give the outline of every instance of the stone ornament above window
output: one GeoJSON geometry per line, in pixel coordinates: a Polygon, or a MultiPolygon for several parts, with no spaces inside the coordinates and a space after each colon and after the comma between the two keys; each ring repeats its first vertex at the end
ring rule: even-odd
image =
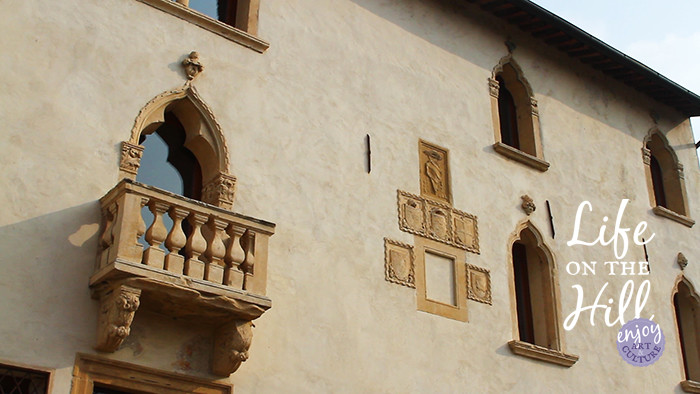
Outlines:
{"type": "Polygon", "coordinates": [[[683,253],[679,252],[677,256],[677,262],[681,269],[682,270],[684,270],[688,264],[688,260],[687,259],[684,255],[683,253]]]}
{"type": "Polygon", "coordinates": [[[536,205],[535,207],[534,200],[528,195],[523,195],[521,196],[522,202],[521,207],[526,214],[531,215],[536,209],[536,205]]]}

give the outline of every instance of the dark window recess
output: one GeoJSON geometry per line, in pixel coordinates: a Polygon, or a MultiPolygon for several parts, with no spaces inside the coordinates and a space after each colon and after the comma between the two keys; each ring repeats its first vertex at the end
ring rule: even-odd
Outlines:
{"type": "Polygon", "coordinates": [[[218,20],[222,22],[235,27],[236,25],[236,13],[238,5],[238,0],[217,0],[217,6],[218,20]]]}
{"type": "Polygon", "coordinates": [[[520,149],[515,101],[512,95],[506,86],[505,82],[501,76],[497,76],[496,79],[499,83],[498,107],[500,124],[501,142],[514,148],[520,149]]]}
{"type": "Polygon", "coordinates": [[[535,343],[534,333],[534,329],[529,279],[527,261],[527,250],[525,245],[518,242],[514,242],[512,249],[515,286],[519,334],[521,342],[535,343]]]}
{"type": "Polygon", "coordinates": [[[0,394],[46,394],[48,389],[48,382],[49,374],[45,372],[35,371],[22,368],[0,365],[0,394]]]}
{"type": "Polygon", "coordinates": [[[663,180],[663,172],[660,163],[652,154],[650,162],[650,165],[652,180],[654,194],[657,206],[667,207],[666,197],[663,180]]]}
{"type": "Polygon", "coordinates": [[[679,295],[677,292],[674,296],[674,307],[676,316],[679,335],[684,366],[685,375],[686,377],[690,376],[690,371],[688,365],[688,356],[686,346],[684,339],[685,338],[682,327],[682,316],[681,308],[679,302],[679,295]]]}
{"type": "MultiPolygon", "coordinates": [[[[184,146],[186,135],[184,127],[175,115],[171,112],[165,112],[165,122],[154,132],[164,141],[168,148],[167,161],[176,170],[179,175],[180,180],[174,180],[168,184],[178,185],[181,181],[182,190],[177,190],[176,186],[163,186],[163,188],[170,191],[192,199],[201,200],[202,176],[202,172],[199,163],[193,153],[184,146]]],[[[141,170],[138,174],[143,176],[141,172],[155,171],[160,172],[161,170],[144,157],[141,170]]],[[[142,145],[147,136],[143,135],[140,142],[142,145]]],[[[150,156],[148,150],[144,154],[150,156]]],[[[137,181],[141,179],[137,175],[137,181]]]]}

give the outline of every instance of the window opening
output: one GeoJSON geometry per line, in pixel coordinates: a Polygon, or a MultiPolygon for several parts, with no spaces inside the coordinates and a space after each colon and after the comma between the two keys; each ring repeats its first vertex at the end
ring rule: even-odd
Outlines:
{"type": "Polygon", "coordinates": [[[0,394],[45,394],[48,390],[48,383],[49,373],[22,368],[0,365],[0,394]]]}

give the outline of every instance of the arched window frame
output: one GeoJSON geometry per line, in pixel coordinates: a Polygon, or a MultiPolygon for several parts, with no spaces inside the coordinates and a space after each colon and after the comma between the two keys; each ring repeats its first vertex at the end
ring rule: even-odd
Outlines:
{"type": "Polygon", "coordinates": [[[681,274],[676,281],[675,285],[672,292],[671,303],[673,307],[676,328],[675,332],[678,336],[677,346],[679,354],[681,355],[681,373],[685,380],[681,381],[681,386],[685,392],[700,393],[700,297],[690,280],[681,274]],[[677,311],[676,297],[686,297],[686,302],[692,303],[695,309],[690,311],[685,308],[681,311],[677,311]],[[678,318],[679,314],[682,314],[680,322],[678,318]]]}
{"type": "Polygon", "coordinates": [[[512,327],[514,339],[508,343],[511,351],[515,354],[569,367],[578,361],[578,356],[565,353],[564,348],[563,334],[560,329],[561,315],[560,293],[557,268],[553,253],[545,243],[540,231],[528,219],[518,225],[509,239],[507,252],[512,319],[512,327]],[[547,345],[527,342],[521,339],[519,326],[518,305],[518,296],[515,282],[516,278],[513,250],[513,244],[522,241],[527,242],[541,260],[539,277],[534,280],[530,276],[529,281],[531,288],[533,283],[541,282],[546,290],[540,294],[543,304],[544,321],[538,321],[536,340],[544,336],[547,345]],[[523,239],[526,232],[530,239],[523,239]]]}
{"type": "Polygon", "coordinates": [[[684,175],[684,168],[667,139],[656,127],[649,131],[643,142],[642,153],[645,170],[649,198],[652,210],[657,215],[671,219],[689,227],[693,226],[695,221],[689,217],[689,210],[684,175]],[[658,175],[651,163],[656,162],[659,166],[663,181],[662,185],[658,185],[658,175]],[[658,201],[657,193],[663,193],[665,201],[658,201]]]}
{"type": "Polygon", "coordinates": [[[198,94],[194,86],[188,84],[182,88],[162,93],[147,103],[142,109],[136,119],[129,140],[122,143],[122,152],[120,166],[120,179],[128,178],[135,181],[144,147],[139,144],[142,135],[154,132],[165,120],[165,112],[173,112],[186,130],[186,138],[184,146],[192,152],[201,166],[202,176],[202,201],[221,208],[231,209],[234,202],[236,178],[230,174],[229,155],[221,127],[215,119],[211,110],[198,94]]]}
{"type": "Polygon", "coordinates": [[[524,76],[521,68],[510,54],[501,59],[497,66],[492,70],[492,74],[488,81],[491,100],[492,120],[494,127],[494,149],[497,153],[541,171],[546,171],[550,165],[544,158],[541,139],[538,105],[531,86],[524,76]],[[502,138],[501,115],[499,109],[499,97],[501,89],[501,84],[497,79],[502,79],[505,83],[509,92],[512,96],[515,105],[518,143],[510,145],[502,138]]]}

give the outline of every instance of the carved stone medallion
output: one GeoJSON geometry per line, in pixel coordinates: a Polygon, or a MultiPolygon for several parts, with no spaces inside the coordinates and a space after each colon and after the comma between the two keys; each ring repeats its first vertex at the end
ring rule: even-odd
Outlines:
{"type": "Polygon", "coordinates": [[[435,145],[419,140],[420,173],[421,195],[431,197],[449,203],[451,200],[451,193],[448,163],[448,151],[435,145]]]}
{"type": "Polygon", "coordinates": [[[415,280],[414,253],[413,246],[386,238],[385,239],[385,279],[390,282],[413,288],[415,288],[415,280]]]}
{"type": "Polygon", "coordinates": [[[486,269],[469,264],[466,264],[467,268],[467,297],[472,300],[491,305],[492,303],[492,298],[490,276],[490,271],[486,269]]]}

